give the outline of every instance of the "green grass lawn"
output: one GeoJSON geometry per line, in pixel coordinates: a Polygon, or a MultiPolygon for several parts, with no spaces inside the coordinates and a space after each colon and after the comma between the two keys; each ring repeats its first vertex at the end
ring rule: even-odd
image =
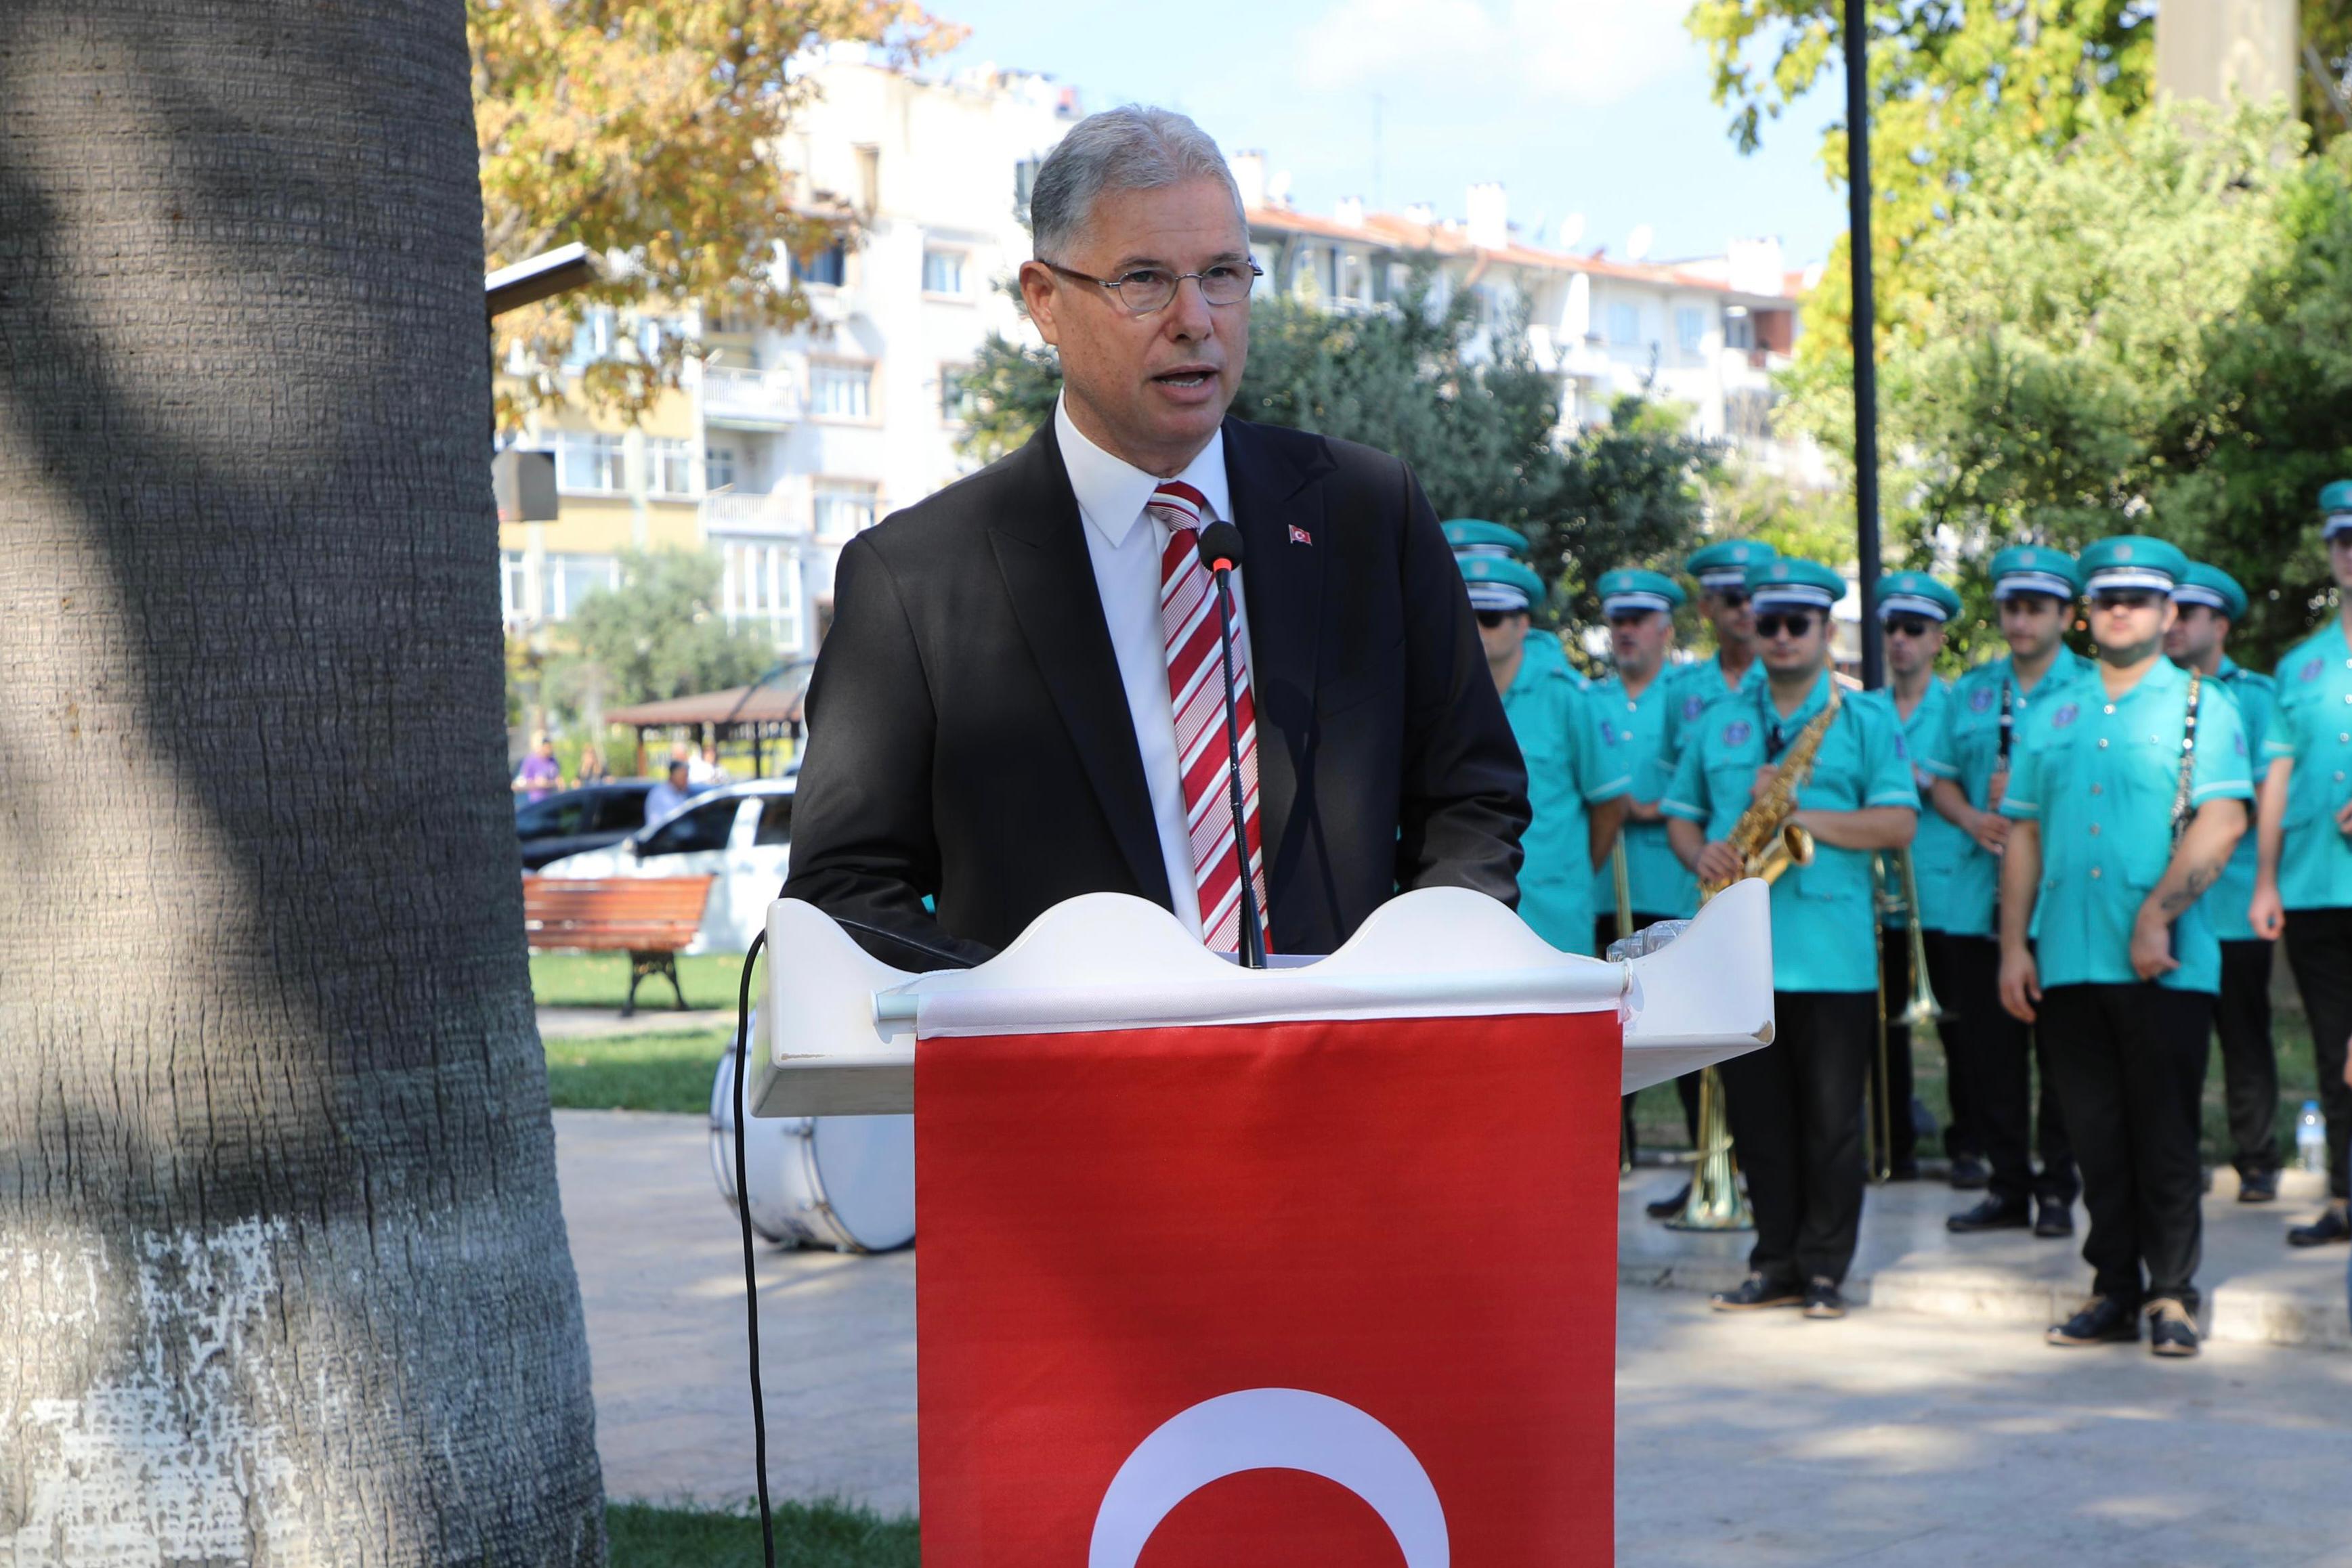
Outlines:
{"type": "MultiPolygon", "coordinates": [[[[2284,1155],[2292,1161],[2294,1124],[2304,1102],[2316,1097],[2316,1078],[2308,1024],[2299,1014],[2281,1011],[2273,1020],[2280,1082],[2280,1112],[2276,1126],[2284,1155]]],[[[1686,1149],[1690,1146],[1673,1085],[1667,1082],[1642,1091],[1635,1103],[1637,1133],[1643,1151],[1686,1149]]],[[[1949,1117],[1946,1058],[1931,1029],[1915,1034],[1913,1051],[1915,1090],[1942,1128],[1949,1117]]],[[[2202,1103],[2202,1154],[2209,1165],[2228,1165],[2230,1155],[2221,1064],[2217,1043],[2209,1062],[2202,1103]]],[[[1939,1157],[1943,1152],[1939,1135],[1920,1147],[1922,1157],[1939,1157]]]]}
{"type": "MultiPolygon", "coordinates": [[[[530,958],[535,1000],[540,1006],[608,1007],[618,1011],[628,994],[630,963],[625,954],[533,952],[530,958]]],[[[677,959],[684,998],[690,1009],[735,1009],[738,1000],[741,965],[740,955],[699,955],[677,959]]],[[[666,1009],[675,1005],[667,980],[656,976],[640,984],[637,994],[639,1010],[666,1009]]],[[[764,958],[754,971],[753,996],[756,1002],[764,976],[764,958]]]]}
{"type": "MultiPolygon", "coordinates": [[[[610,1568],[758,1568],[762,1562],[761,1529],[755,1511],[726,1511],[673,1508],[636,1503],[614,1503],[606,1508],[610,1568]]],[[[784,1568],[917,1568],[920,1562],[919,1529],[912,1518],[885,1520],[869,1511],[836,1505],[781,1502],[773,1510],[777,1563],[784,1568]]]]}
{"type": "Polygon", "coordinates": [[[716,1064],[733,1046],[732,1030],[591,1038],[551,1038],[544,1041],[551,1100],[556,1107],[707,1113],[716,1064]]]}

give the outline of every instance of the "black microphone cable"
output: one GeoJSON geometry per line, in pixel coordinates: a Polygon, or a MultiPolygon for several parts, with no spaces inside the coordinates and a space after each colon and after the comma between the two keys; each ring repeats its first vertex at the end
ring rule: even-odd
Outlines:
{"type": "Polygon", "coordinates": [[[749,1208],[746,1133],[749,1112],[744,1097],[750,989],[755,963],[766,942],[764,928],[756,935],[745,956],[739,992],[739,1020],[734,1052],[733,1145],[736,1198],[739,1214],[745,1277],[750,1381],[752,1406],[758,1506],[765,1568],[774,1568],[775,1554],[767,1469],[767,1445],[760,1349],[755,1249],[749,1208]]]}

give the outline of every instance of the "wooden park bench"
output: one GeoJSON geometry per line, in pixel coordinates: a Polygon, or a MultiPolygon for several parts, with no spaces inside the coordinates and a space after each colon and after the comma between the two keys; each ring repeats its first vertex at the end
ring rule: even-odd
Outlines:
{"type": "Polygon", "coordinates": [[[712,875],[648,878],[577,879],[524,875],[525,926],[530,946],[535,949],[575,949],[627,952],[631,961],[631,981],[621,1016],[633,1016],[635,995],[643,978],[657,975],[669,980],[679,1010],[687,1009],[675,962],[676,954],[696,938],[701,925],[712,875]]]}

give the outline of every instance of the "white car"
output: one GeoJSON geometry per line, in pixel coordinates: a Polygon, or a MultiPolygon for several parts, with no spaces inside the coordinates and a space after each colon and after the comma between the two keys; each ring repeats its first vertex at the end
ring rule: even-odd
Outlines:
{"type": "Polygon", "coordinates": [[[783,886],[788,864],[795,776],[723,785],[695,796],[673,812],[610,847],[571,855],[548,862],[538,874],[562,879],[714,875],[699,934],[685,953],[743,953],[765,923],[768,908],[783,886]]]}

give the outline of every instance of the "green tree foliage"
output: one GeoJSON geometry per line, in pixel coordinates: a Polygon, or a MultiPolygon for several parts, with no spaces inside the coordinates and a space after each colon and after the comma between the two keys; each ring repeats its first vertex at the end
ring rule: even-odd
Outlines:
{"type": "MultiPolygon", "coordinates": [[[[1441,308],[1431,305],[1432,271],[1419,267],[1393,310],[1346,316],[1283,298],[1262,298],[1252,305],[1250,360],[1233,412],[1239,417],[1359,441],[1406,459],[1442,517],[1478,517],[1517,528],[1529,537],[1537,567],[1555,587],[1555,608],[1585,619],[1598,612],[1590,587],[1601,572],[1621,565],[1658,563],[1678,555],[1700,531],[1704,486],[1719,464],[1716,446],[1685,434],[1686,411],[1631,397],[1621,400],[1609,421],[1560,442],[1558,379],[1534,366],[1515,322],[1481,333],[1465,293],[1441,308]]],[[[1050,416],[1060,377],[1053,352],[992,338],[963,382],[977,407],[965,449],[990,459],[1020,445],[1050,416]]]]}
{"type": "Polygon", "coordinates": [[[774,664],[774,650],[764,634],[750,626],[730,627],[718,607],[723,564],[713,555],[686,549],[623,554],[619,588],[588,595],[566,624],[575,647],[549,660],[549,681],[560,703],[576,711],[591,689],[605,703],[618,706],[691,695],[746,684],[774,664]]]}
{"type": "MultiPolygon", "coordinates": [[[[2261,663],[2303,629],[2324,588],[2315,550],[2305,549],[2318,484],[2352,471],[2352,140],[2319,158],[2305,156],[2301,125],[2282,114],[2246,110],[2228,118],[2194,106],[2156,110],[2087,132],[2064,150],[2026,146],[1985,162],[1951,221],[1920,238],[1909,260],[1919,302],[1916,319],[1889,330],[1881,371],[1893,525],[1916,559],[1975,566],[2004,544],[2030,538],[2072,548],[2118,530],[2158,532],[2241,578],[2256,600],[2236,644],[2248,663],[2261,663]]],[[[1851,425],[1850,400],[1843,382],[1800,381],[1791,417],[1834,441],[1851,425]]]]}
{"type": "MultiPolygon", "coordinates": [[[[500,360],[515,346],[543,367],[566,357],[582,311],[593,304],[629,308],[649,300],[667,310],[694,298],[783,321],[799,319],[807,307],[780,260],[789,254],[811,255],[852,231],[857,217],[846,193],[799,189],[774,152],[814,88],[790,62],[811,46],[832,41],[866,42],[907,60],[951,46],[961,36],[906,0],[467,0],[487,258],[495,268],[577,239],[613,265],[599,284],[502,317],[496,326],[500,360]]],[[[684,343],[675,334],[648,351],[633,337],[585,368],[583,387],[597,404],[637,413],[677,378],[684,343]]],[[[501,390],[501,423],[557,392],[551,371],[501,390]]]]}

